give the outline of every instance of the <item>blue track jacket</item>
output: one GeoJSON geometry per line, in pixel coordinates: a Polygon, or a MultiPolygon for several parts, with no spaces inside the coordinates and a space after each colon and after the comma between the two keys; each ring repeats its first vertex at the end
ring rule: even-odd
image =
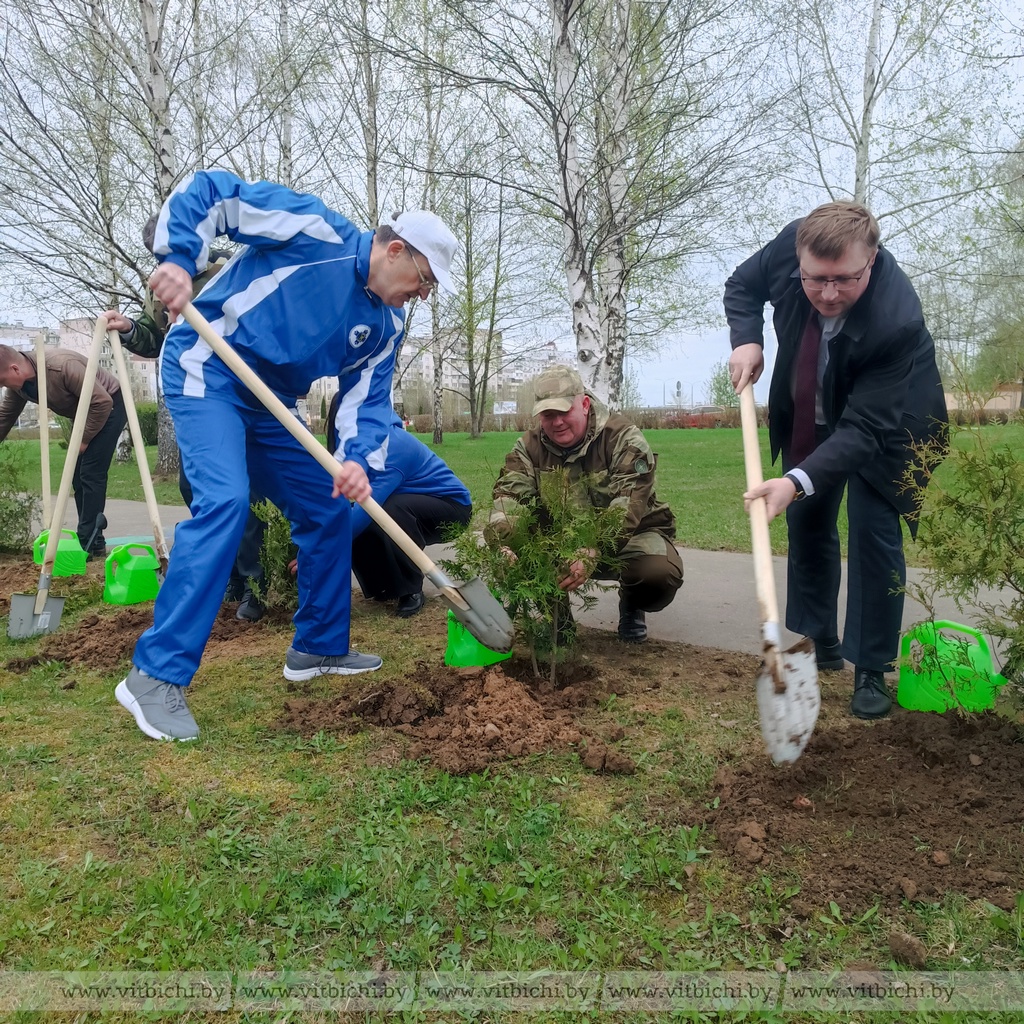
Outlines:
{"type": "MultiPolygon", "coordinates": [[[[440,456],[403,427],[401,419],[393,414],[386,439],[379,449],[370,455],[368,476],[375,500],[383,505],[392,494],[418,493],[450,498],[456,502],[468,506],[473,502],[467,488],[440,456]]],[[[370,523],[370,517],[359,505],[353,505],[352,536],[357,537],[370,523]]],[[[329,421],[327,439],[329,448],[335,448],[337,440],[337,419],[329,421]]],[[[331,413],[335,409],[332,400],[331,413]]]]}
{"type": "MultiPolygon", "coordinates": [[[[163,207],[155,230],[154,252],[160,260],[176,263],[193,276],[206,265],[212,240],[223,234],[244,245],[194,301],[197,308],[287,406],[292,407],[318,377],[337,376],[341,393],[339,457],[369,467],[369,456],[381,448],[394,415],[390,399],[394,364],[404,331],[404,309],[387,306],[367,288],[372,232],[363,232],[315,198],[269,182],[249,183],[226,171],[198,171],[184,179],[163,207]]],[[[198,397],[215,396],[236,405],[259,408],[258,401],[185,322],[179,319],[168,335],[160,360],[164,393],[198,397]]]]}

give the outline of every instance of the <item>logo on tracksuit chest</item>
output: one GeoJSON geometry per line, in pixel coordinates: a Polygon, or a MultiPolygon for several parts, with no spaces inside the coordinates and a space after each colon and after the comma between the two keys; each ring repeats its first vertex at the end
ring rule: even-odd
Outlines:
{"type": "Polygon", "coordinates": [[[349,346],[353,348],[359,348],[367,341],[371,333],[371,329],[368,325],[360,324],[351,328],[348,338],[349,346]]]}

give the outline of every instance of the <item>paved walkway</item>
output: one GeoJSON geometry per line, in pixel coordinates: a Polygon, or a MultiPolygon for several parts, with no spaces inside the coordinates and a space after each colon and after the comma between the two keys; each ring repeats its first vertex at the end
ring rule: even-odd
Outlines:
{"type": "MultiPolygon", "coordinates": [[[[676,600],[663,612],[647,615],[650,637],[754,654],[760,651],[760,617],[754,586],[751,554],[681,549],[686,579],[676,600]]],[[[145,503],[107,499],[107,544],[124,537],[151,542],[152,534],[145,503]]],[[[577,616],[581,623],[594,628],[615,629],[617,625],[617,591],[613,589],[601,591],[595,607],[577,616]]],[[[974,625],[979,619],[975,608],[959,611],[949,598],[935,602],[938,617],[974,625]]],[[[161,522],[170,545],[173,541],[173,526],[189,516],[185,506],[160,506],[161,522]]],[[[786,563],[783,557],[773,559],[781,614],[784,619],[786,563]]],[[[904,628],[928,616],[927,609],[908,597],[905,603],[904,628]]],[[[840,628],[845,614],[845,565],[839,603],[840,628]]],[[[444,546],[428,548],[428,554],[436,560],[444,556],[444,546]]],[[[991,590],[981,594],[981,601],[995,603],[999,595],[991,590]]],[[[66,524],[74,528],[76,521],[72,502],[66,524]]],[[[908,569],[909,580],[922,579],[921,570],[908,569]]],[[[437,592],[428,581],[424,592],[429,596],[437,592]]],[[[796,635],[784,633],[784,638],[797,639],[796,635]]]]}

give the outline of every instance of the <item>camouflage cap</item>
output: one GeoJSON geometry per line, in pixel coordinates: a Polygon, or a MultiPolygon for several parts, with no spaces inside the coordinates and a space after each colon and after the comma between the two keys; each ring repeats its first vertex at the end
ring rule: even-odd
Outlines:
{"type": "Polygon", "coordinates": [[[567,412],[571,407],[576,397],[585,393],[585,388],[582,379],[576,370],[564,365],[558,365],[542,372],[533,382],[536,400],[533,409],[532,415],[536,416],[545,411],[567,412]]]}

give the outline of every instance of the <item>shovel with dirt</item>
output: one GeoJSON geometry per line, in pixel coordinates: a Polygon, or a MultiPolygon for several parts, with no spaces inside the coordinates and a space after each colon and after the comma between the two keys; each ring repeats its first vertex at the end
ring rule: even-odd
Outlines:
{"type": "Polygon", "coordinates": [[[49,593],[57,550],[67,503],[89,412],[88,396],[92,394],[99,362],[100,352],[107,328],[106,317],[100,317],[96,323],[83,381],[81,393],[69,441],[58,494],[54,506],[36,594],[11,594],[7,635],[12,638],[24,638],[52,632],[59,627],[64,605],[64,597],[51,597],[49,593]]]}
{"type": "MultiPolygon", "coordinates": [[[[762,622],[763,661],[756,685],[761,730],[770,756],[775,764],[792,763],[799,757],[811,737],[820,710],[820,694],[813,640],[806,637],[787,650],[781,650],[781,629],[772,562],[766,502],[761,497],[749,503],[756,587],[762,622]]],[[[752,386],[749,382],[740,394],[741,417],[747,490],[763,484],[762,467],[752,386]]]]}
{"type": "MultiPolygon", "coordinates": [[[[442,597],[455,616],[477,640],[492,651],[505,652],[512,650],[513,626],[505,610],[479,577],[456,585],[440,569],[412,540],[383,508],[372,497],[358,502],[373,520],[439,590],[442,597]]],[[[199,335],[275,417],[326,470],[333,478],[341,467],[333,456],[288,409],[224,339],[217,334],[207,320],[189,302],[181,314],[199,335]]]]}

